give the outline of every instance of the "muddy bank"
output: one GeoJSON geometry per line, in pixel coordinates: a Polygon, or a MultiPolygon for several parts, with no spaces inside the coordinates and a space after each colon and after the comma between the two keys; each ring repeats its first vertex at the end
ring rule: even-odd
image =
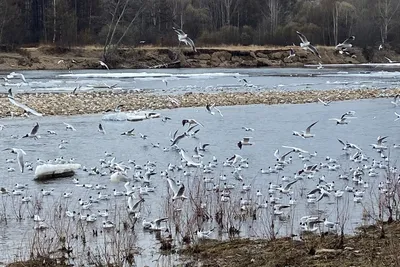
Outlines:
{"type": "MultiPolygon", "coordinates": [[[[315,91],[309,90],[305,91],[285,92],[280,91],[260,92],[244,92],[240,93],[224,92],[216,94],[188,93],[182,95],[170,96],[174,98],[172,102],[170,97],[166,95],[154,95],[146,93],[128,92],[102,92],[80,93],[75,94],[67,93],[53,93],[19,94],[15,97],[17,101],[21,102],[45,115],[69,115],[102,113],[108,110],[112,110],[118,105],[123,105],[122,111],[127,111],[145,109],[159,109],[185,107],[201,107],[207,104],[214,103],[218,106],[247,105],[252,104],[264,104],[268,105],[277,104],[297,104],[318,102],[318,98],[328,101],[337,101],[395,96],[400,93],[400,89],[385,90],[371,89],[362,89],[358,90],[335,90],[315,91]]],[[[2,95],[0,98],[0,117],[10,116],[12,114],[16,116],[22,115],[23,110],[11,104],[6,96],[2,95]]]]}
{"type": "Polygon", "coordinates": [[[238,239],[225,242],[215,241],[207,241],[192,245],[182,250],[183,258],[187,260],[186,266],[198,266],[241,267],[254,266],[275,267],[294,266],[299,267],[322,266],[357,266],[361,267],[374,266],[380,267],[387,266],[400,266],[400,259],[397,247],[397,243],[400,236],[400,224],[398,222],[384,226],[385,230],[383,235],[380,227],[374,226],[366,227],[361,229],[353,236],[344,236],[343,239],[339,236],[325,233],[321,235],[303,235],[295,239],[287,238],[283,238],[269,241],[267,240],[260,240],[238,239]]]}
{"type": "MultiPolygon", "coordinates": [[[[363,57],[362,49],[356,48],[352,49],[353,57],[337,53],[333,47],[318,47],[322,58],[321,60],[314,55],[298,47],[295,47],[296,57],[288,58],[290,47],[267,47],[255,46],[237,47],[233,46],[209,48],[198,48],[196,53],[185,47],[160,48],[143,46],[138,48],[120,48],[107,62],[110,68],[213,68],[218,67],[229,68],[252,67],[301,67],[305,64],[317,64],[321,62],[325,64],[365,63],[368,61],[363,57]]],[[[102,47],[80,47],[66,48],[47,46],[12,49],[0,49],[0,69],[6,70],[17,69],[43,70],[60,69],[100,69],[99,59],[102,59],[103,51],[102,47]]],[[[377,53],[375,57],[385,62],[384,56],[377,53]]],[[[390,54],[395,61],[395,55],[390,54]]]]}

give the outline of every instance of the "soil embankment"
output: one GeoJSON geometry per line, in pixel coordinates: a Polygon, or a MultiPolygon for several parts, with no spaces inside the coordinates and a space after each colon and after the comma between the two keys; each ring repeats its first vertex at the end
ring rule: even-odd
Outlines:
{"type": "MultiPolygon", "coordinates": [[[[306,64],[316,64],[320,62],[324,64],[367,63],[360,48],[353,48],[353,57],[339,54],[333,47],[319,47],[322,60],[299,47],[295,47],[296,57],[288,58],[290,47],[233,46],[221,47],[210,47],[198,48],[196,53],[185,47],[160,48],[143,46],[136,48],[121,48],[107,63],[110,68],[213,68],[221,67],[226,68],[265,67],[300,67],[306,64]]],[[[0,70],[28,70],[75,69],[91,69],[102,68],[99,63],[102,58],[103,51],[102,47],[81,47],[65,48],[49,46],[21,48],[12,50],[4,49],[0,53],[0,70]]]]}

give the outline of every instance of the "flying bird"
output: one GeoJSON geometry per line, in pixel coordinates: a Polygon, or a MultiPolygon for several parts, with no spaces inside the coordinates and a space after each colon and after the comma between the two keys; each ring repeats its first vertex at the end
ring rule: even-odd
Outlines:
{"type": "Polygon", "coordinates": [[[310,138],[315,136],[315,134],[311,134],[311,130],[312,126],[314,126],[318,121],[315,122],[311,124],[311,125],[307,127],[306,131],[302,131],[301,136],[301,137],[306,138],[310,138]]]}
{"type": "Polygon", "coordinates": [[[289,59],[296,56],[295,51],[293,48],[290,48],[288,57],[286,58],[289,59]]]}
{"type": "Polygon", "coordinates": [[[332,101],[323,101],[322,99],[318,98],[319,103],[320,102],[325,106],[329,106],[332,101]]]}
{"type": "Polygon", "coordinates": [[[14,105],[23,109],[27,112],[32,114],[36,116],[42,116],[44,115],[27,106],[19,102],[14,99],[14,96],[12,92],[12,91],[11,87],[8,91],[8,98],[10,102],[14,105]]]}
{"type": "Polygon", "coordinates": [[[173,28],[173,29],[176,33],[178,35],[179,45],[182,42],[186,45],[191,47],[194,52],[197,52],[195,45],[192,39],[188,37],[188,36],[182,29],[178,29],[174,27],[173,28]]]}
{"type": "Polygon", "coordinates": [[[320,58],[322,58],[321,57],[317,49],[317,48],[312,45],[311,44],[303,34],[298,31],[296,31],[296,32],[299,37],[301,41],[300,46],[301,47],[305,50],[309,50],[310,51],[315,55],[320,58]]]}
{"type": "Polygon", "coordinates": [[[184,200],[184,199],[188,199],[186,198],[188,197],[184,196],[184,192],[185,188],[183,183],[182,182],[178,188],[178,186],[175,180],[171,178],[167,178],[167,180],[169,184],[170,188],[173,192],[173,195],[172,200],[175,200],[180,198],[184,200]]]}
{"type": "Polygon", "coordinates": [[[109,69],[109,68],[107,64],[102,61],[99,61],[99,64],[103,67],[105,67],[108,71],[109,69]]]}
{"type": "Polygon", "coordinates": [[[355,36],[351,36],[344,41],[335,46],[335,50],[347,50],[347,49],[352,47],[351,41],[355,40],[355,36]]]}
{"type": "Polygon", "coordinates": [[[103,134],[107,133],[106,132],[101,123],[99,123],[98,127],[98,131],[103,134]]]}
{"type": "Polygon", "coordinates": [[[239,141],[237,144],[237,145],[241,150],[242,148],[242,146],[245,145],[250,145],[254,144],[250,142],[251,137],[244,137],[243,140],[239,141]]]}
{"type": "Polygon", "coordinates": [[[36,123],[32,129],[31,132],[21,137],[23,138],[30,137],[36,139],[40,138],[39,137],[38,135],[37,137],[37,133],[39,128],[39,125],[36,121],[36,123]]]}

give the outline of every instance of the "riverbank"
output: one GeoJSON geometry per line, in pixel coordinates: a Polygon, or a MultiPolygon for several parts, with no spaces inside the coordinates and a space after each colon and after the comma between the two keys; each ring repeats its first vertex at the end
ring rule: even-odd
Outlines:
{"type": "MultiPolygon", "coordinates": [[[[360,89],[356,90],[323,90],[289,91],[245,92],[223,92],[214,94],[194,93],[188,93],[181,95],[168,96],[137,92],[113,92],[109,91],[97,92],[79,92],[75,94],[69,93],[28,93],[16,95],[16,100],[28,106],[45,115],[70,115],[103,113],[109,110],[113,110],[117,105],[123,105],[122,111],[126,111],[146,109],[155,110],[170,108],[187,107],[201,107],[206,105],[215,103],[216,106],[228,106],[239,105],[262,104],[268,105],[279,104],[298,104],[318,102],[318,98],[327,101],[337,101],[378,98],[383,97],[392,97],[400,93],[400,89],[390,89],[385,90],[375,89],[360,89]]],[[[23,110],[11,104],[5,94],[0,97],[0,117],[6,117],[12,114],[16,116],[22,115],[23,110]]]]}
{"type": "Polygon", "coordinates": [[[349,266],[368,267],[373,266],[377,267],[400,266],[400,257],[398,253],[397,244],[400,237],[400,223],[397,222],[384,226],[384,235],[379,226],[371,226],[360,229],[354,236],[346,236],[342,239],[338,236],[332,234],[314,235],[303,235],[301,239],[283,238],[270,241],[264,240],[259,240],[239,239],[225,242],[215,241],[207,241],[198,243],[181,251],[187,261],[186,267],[197,266],[209,267],[213,266],[226,267],[224,266],[237,267],[253,266],[274,267],[294,266],[298,267],[323,266],[337,267],[349,266]]]}
{"type": "MultiPolygon", "coordinates": [[[[339,54],[333,47],[318,46],[322,59],[296,46],[277,47],[273,46],[232,46],[210,47],[198,47],[196,53],[187,47],[162,47],[142,46],[134,48],[121,48],[114,54],[113,58],[106,62],[110,68],[212,68],[220,67],[227,68],[260,67],[301,67],[307,64],[349,64],[355,64],[371,62],[387,62],[385,56],[397,61],[400,57],[392,51],[376,51],[371,58],[366,59],[363,49],[356,47],[352,49],[352,56],[339,54]],[[288,58],[290,48],[295,49],[296,57],[288,58]]],[[[32,70],[75,69],[101,69],[99,62],[103,57],[103,48],[99,46],[75,47],[68,48],[49,46],[32,47],[12,49],[4,48],[0,49],[0,70],[32,70]]]]}

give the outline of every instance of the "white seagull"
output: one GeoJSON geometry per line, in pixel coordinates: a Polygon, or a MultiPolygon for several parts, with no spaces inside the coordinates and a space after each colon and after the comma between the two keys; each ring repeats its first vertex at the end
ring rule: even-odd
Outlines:
{"type": "Polygon", "coordinates": [[[320,102],[325,106],[329,106],[332,101],[323,101],[322,99],[318,98],[319,102],[320,102]]]}
{"type": "Polygon", "coordinates": [[[99,61],[99,64],[103,67],[105,67],[108,71],[109,69],[109,68],[107,64],[102,61],[99,61]]]}
{"type": "Polygon", "coordinates": [[[3,150],[10,150],[12,154],[13,153],[17,154],[17,159],[18,163],[21,173],[25,172],[24,171],[24,162],[23,155],[26,155],[26,152],[24,150],[17,148],[7,148],[3,150]]]}
{"type": "Polygon", "coordinates": [[[27,112],[28,112],[36,116],[42,116],[44,115],[27,106],[15,100],[12,91],[11,87],[8,91],[8,98],[10,102],[14,105],[23,109],[27,112]]]}
{"type": "Polygon", "coordinates": [[[355,36],[351,36],[344,41],[335,46],[335,50],[345,50],[352,47],[351,41],[355,40],[355,36]]]}
{"type": "Polygon", "coordinates": [[[302,131],[301,136],[301,137],[306,138],[310,138],[315,136],[315,134],[311,134],[311,131],[310,133],[312,126],[314,126],[318,121],[315,122],[311,124],[311,125],[307,127],[306,131],[302,131]]]}
{"type": "Polygon", "coordinates": [[[305,50],[309,50],[310,51],[315,55],[320,58],[322,58],[321,57],[317,49],[317,48],[312,45],[311,44],[303,34],[298,31],[296,31],[297,34],[301,40],[300,47],[301,47],[305,50]]]}
{"type": "Polygon", "coordinates": [[[66,130],[70,130],[75,131],[77,130],[71,125],[67,123],[63,122],[63,123],[66,127],[66,130]]]}
{"type": "Polygon", "coordinates": [[[173,29],[176,33],[178,36],[179,43],[182,42],[186,45],[190,46],[193,50],[195,52],[197,52],[195,45],[192,39],[187,36],[187,35],[183,30],[173,27],[173,29]]]}
{"type": "Polygon", "coordinates": [[[173,195],[172,200],[175,200],[180,198],[184,200],[184,199],[188,199],[186,198],[188,197],[184,196],[184,192],[185,188],[183,183],[180,183],[180,184],[179,188],[175,180],[171,178],[167,178],[167,180],[172,191],[173,191],[173,195]]]}
{"type": "Polygon", "coordinates": [[[38,134],[37,133],[39,128],[39,125],[36,121],[36,123],[32,129],[31,132],[21,137],[23,138],[30,137],[36,139],[40,137],[36,135],[38,134]]]}

